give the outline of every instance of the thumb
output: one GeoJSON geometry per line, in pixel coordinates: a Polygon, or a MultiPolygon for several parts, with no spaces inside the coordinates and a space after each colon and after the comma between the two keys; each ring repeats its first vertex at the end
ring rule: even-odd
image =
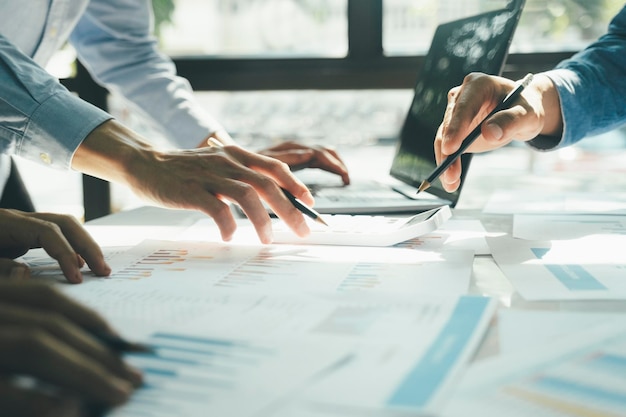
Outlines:
{"type": "Polygon", "coordinates": [[[523,116],[523,109],[521,106],[517,106],[510,109],[500,111],[484,122],[481,128],[481,133],[485,141],[489,142],[497,146],[501,146],[509,142],[520,133],[524,121],[523,116]]]}

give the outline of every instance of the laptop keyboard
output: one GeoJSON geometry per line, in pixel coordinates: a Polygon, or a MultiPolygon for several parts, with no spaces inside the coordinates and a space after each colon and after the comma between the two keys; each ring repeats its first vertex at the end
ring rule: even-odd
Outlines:
{"type": "Polygon", "coordinates": [[[357,203],[361,202],[392,201],[405,200],[406,198],[402,194],[395,192],[389,188],[380,189],[375,187],[367,191],[360,189],[353,193],[349,188],[339,187],[334,187],[330,188],[320,188],[310,190],[315,198],[321,198],[335,202],[340,201],[344,202],[357,203]]]}

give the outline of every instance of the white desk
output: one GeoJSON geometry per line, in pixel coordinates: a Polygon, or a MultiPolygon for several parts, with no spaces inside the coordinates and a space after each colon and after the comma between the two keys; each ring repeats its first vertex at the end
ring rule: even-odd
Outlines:
{"type": "MultiPolygon", "coordinates": [[[[587,165],[594,171],[576,172],[571,169],[578,163],[561,163],[562,172],[548,171],[553,164],[549,161],[556,155],[538,157],[521,148],[506,148],[487,155],[475,156],[460,202],[454,212],[455,217],[461,219],[480,219],[488,233],[512,233],[512,215],[487,215],[482,212],[482,208],[492,192],[500,189],[513,190],[522,193],[530,193],[534,190],[574,191],[626,189],[626,176],[621,172],[602,169],[601,159],[587,165]]],[[[470,293],[494,297],[498,300],[500,311],[559,311],[566,312],[623,314],[626,318],[626,301],[590,301],[530,302],[523,299],[515,290],[489,254],[474,258],[470,293]]],[[[166,210],[154,207],[143,207],[137,209],[119,213],[91,222],[89,226],[98,240],[98,229],[115,229],[119,231],[113,240],[99,239],[102,245],[133,245],[147,238],[158,239],[167,239],[206,216],[195,212],[166,210]]],[[[384,173],[389,164],[393,147],[379,148],[366,148],[346,155],[346,159],[353,174],[366,173],[373,177],[384,173]],[[379,166],[380,172],[372,171],[372,166],[379,166]]],[[[498,354],[500,350],[500,337],[497,324],[493,323],[474,360],[478,360],[498,354]]]]}

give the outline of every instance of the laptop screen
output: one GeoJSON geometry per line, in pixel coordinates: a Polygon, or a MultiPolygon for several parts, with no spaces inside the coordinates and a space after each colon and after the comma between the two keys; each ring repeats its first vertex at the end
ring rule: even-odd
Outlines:
{"type": "MultiPolygon", "coordinates": [[[[429,51],[426,56],[414,90],[414,98],[400,133],[400,138],[390,172],[392,176],[416,188],[436,167],[434,152],[434,140],[438,128],[443,118],[447,104],[447,95],[450,89],[461,84],[465,76],[471,72],[480,72],[496,75],[501,74],[511,40],[519,19],[524,1],[518,0],[513,2],[506,8],[443,24],[437,28],[429,51]]],[[[471,157],[470,153],[461,157],[463,168],[463,176],[461,186],[455,193],[449,193],[444,190],[439,180],[435,181],[427,191],[451,202],[453,207],[458,200],[471,157]]]]}

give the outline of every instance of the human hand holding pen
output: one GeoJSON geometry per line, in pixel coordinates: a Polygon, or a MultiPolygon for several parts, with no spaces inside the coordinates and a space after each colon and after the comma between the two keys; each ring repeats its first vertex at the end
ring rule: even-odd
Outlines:
{"type": "MultiPolygon", "coordinates": [[[[305,203],[295,196],[288,190],[282,187],[281,188],[284,195],[292,204],[295,208],[305,215],[309,217],[315,221],[326,226],[329,226],[323,219],[319,213],[310,207],[305,203]]],[[[211,137],[207,140],[207,144],[212,147],[223,148],[224,146],[221,142],[215,138],[211,137]]],[[[290,146],[289,144],[288,148],[291,149],[290,146]]]]}
{"type": "Polygon", "coordinates": [[[234,144],[221,147],[203,147],[195,149],[179,149],[163,150],[155,148],[137,133],[129,129],[112,118],[103,123],[91,132],[78,148],[71,161],[72,168],[87,174],[110,181],[126,185],[138,195],[165,207],[200,211],[213,218],[220,231],[223,240],[231,240],[237,225],[229,203],[238,204],[254,226],[261,243],[273,242],[272,223],[263,201],[299,236],[306,236],[311,232],[304,217],[284,195],[281,188],[286,189],[307,204],[313,204],[314,200],[306,186],[294,176],[287,165],[279,160],[252,152],[234,144]]]}
{"type": "MultiPolygon", "coordinates": [[[[562,124],[558,95],[550,79],[538,73],[511,107],[497,112],[485,120],[480,126],[481,133],[465,152],[475,153],[493,150],[508,144],[513,140],[528,141],[540,134],[558,136],[562,129],[562,124]]],[[[448,95],[448,104],[443,121],[438,130],[434,143],[437,166],[459,149],[463,141],[474,128],[502,101],[504,97],[516,88],[516,82],[505,78],[478,73],[472,73],[467,76],[462,85],[451,90],[448,95]]],[[[460,159],[456,159],[439,177],[444,188],[451,193],[460,185],[461,171],[460,159]]]]}
{"type": "Polygon", "coordinates": [[[39,416],[79,417],[85,408],[114,406],[124,403],[142,380],[141,374],[122,361],[118,353],[91,335],[95,332],[116,336],[107,323],[96,313],[63,295],[50,285],[29,281],[0,280],[0,375],[0,414],[26,417],[39,416]],[[36,384],[25,385],[16,384],[12,378],[17,375],[30,377],[36,384]]]}

